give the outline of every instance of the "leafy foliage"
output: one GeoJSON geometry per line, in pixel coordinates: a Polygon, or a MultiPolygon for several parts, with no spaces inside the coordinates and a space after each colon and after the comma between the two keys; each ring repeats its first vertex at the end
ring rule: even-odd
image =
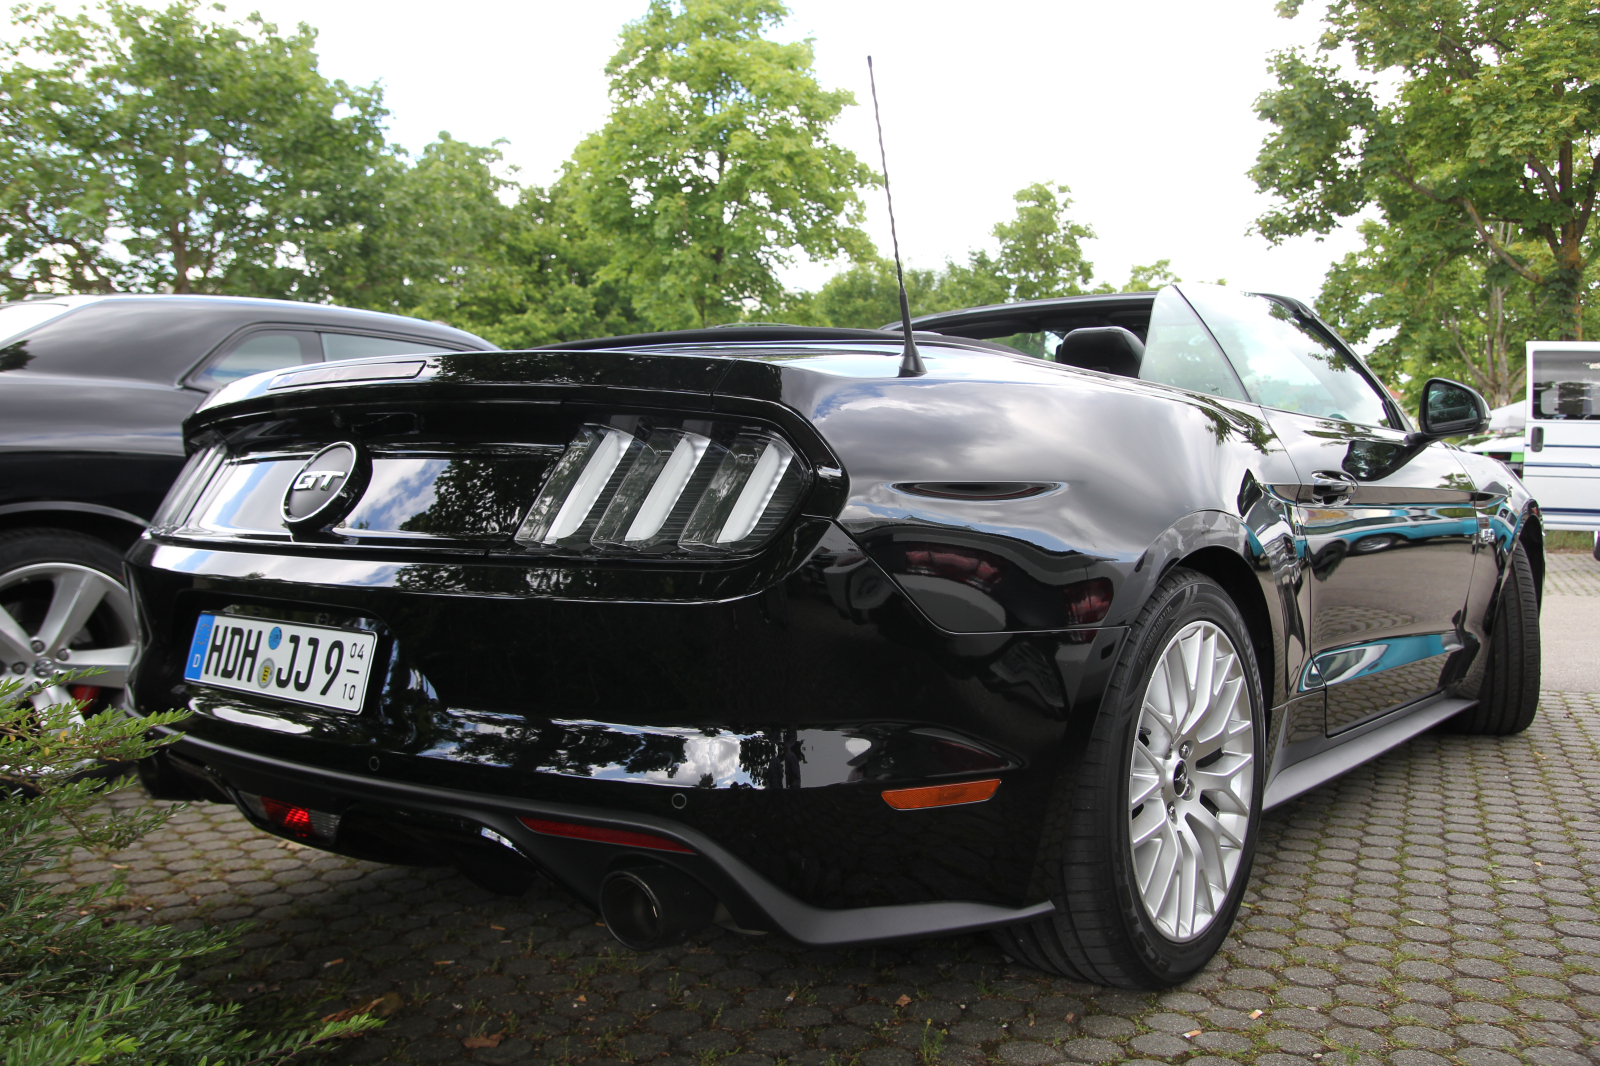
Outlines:
{"type": "Polygon", "coordinates": [[[547,189],[524,187],[514,207],[495,206],[494,238],[484,240],[451,277],[442,278],[417,305],[403,305],[405,312],[447,321],[509,349],[583,338],[639,332],[651,326],[635,312],[625,283],[600,276],[611,258],[608,240],[585,227],[577,217],[575,184],[570,173],[547,189]]]}
{"type": "MultiPolygon", "coordinates": [[[[966,307],[1084,293],[1094,270],[1085,259],[1079,241],[1095,236],[1088,226],[1073,222],[1067,213],[1071,203],[1066,185],[1037,183],[1019,190],[1013,197],[1018,206],[1013,219],[998,223],[990,232],[999,242],[998,256],[982,250],[970,251],[965,263],[947,262],[941,270],[907,269],[904,277],[913,316],[966,307]]],[[[892,261],[874,257],[836,274],[816,293],[788,293],[763,310],[763,315],[798,324],[875,328],[899,319],[898,288],[892,261]]],[[[1104,285],[1099,291],[1115,291],[1104,285]]]]}
{"type": "MultiPolygon", "coordinates": [[[[1496,258],[1484,253],[1446,258],[1427,246],[1417,247],[1407,231],[1370,220],[1360,226],[1366,246],[1332,266],[1318,302],[1318,311],[1351,342],[1377,341],[1368,361],[1382,377],[1398,386],[1413,404],[1419,400],[1421,386],[1429,376],[1444,376],[1466,381],[1483,393],[1493,407],[1510,403],[1523,396],[1525,367],[1521,340],[1538,335],[1541,322],[1533,287],[1496,258]]],[[[1512,245],[1508,231],[1501,238],[1512,245]]]]}
{"type": "Polygon", "coordinates": [[[582,224],[607,242],[609,256],[599,280],[623,286],[643,319],[654,328],[701,326],[739,319],[747,306],[775,300],[781,291],[776,272],[799,249],[813,258],[865,257],[871,246],[858,226],[863,211],[856,189],[877,177],[850,152],[832,143],[827,130],[852,97],[848,92],[822,90],[813,75],[811,43],[780,44],[762,35],[788,14],[779,0],[653,0],[645,16],[623,28],[621,48],[607,65],[614,107],[606,127],[577,146],[572,177],[582,224]]]}
{"type": "MultiPolygon", "coordinates": [[[[1318,57],[1289,49],[1271,62],[1278,86],[1259,97],[1256,112],[1274,126],[1251,173],[1258,185],[1283,199],[1258,221],[1259,230],[1273,241],[1297,234],[1330,232],[1338,221],[1375,206],[1391,231],[1405,237],[1388,245],[1413,257],[1407,271],[1487,255],[1531,288],[1535,330],[1566,338],[1579,336],[1596,246],[1592,224],[1597,192],[1595,145],[1600,134],[1600,12],[1579,0],[1332,0],[1318,57]],[[1349,47],[1359,69],[1394,86],[1380,93],[1377,80],[1355,80],[1342,75],[1331,53],[1349,47]]],[[[1282,0],[1279,14],[1296,15],[1301,0],[1282,0]]]]}
{"type": "Polygon", "coordinates": [[[287,38],[254,15],[244,26],[206,23],[197,17],[198,0],[181,0],[160,11],[108,0],[97,14],[62,15],[49,6],[18,8],[13,18],[29,32],[0,48],[0,251],[10,296],[46,291],[168,290],[305,296],[317,291],[291,250],[317,235],[350,224],[359,212],[371,169],[381,164],[383,110],[376,89],[355,89],[317,72],[313,31],[303,25],[287,38]]]}
{"type": "MultiPolygon", "coordinates": [[[[90,13],[67,16],[48,6],[18,8],[24,38],[0,51],[0,278],[9,293],[145,291],[210,292],[328,302],[447,321],[510,349],[584,337],[757,319],[876,327],[899,317],[893,273],[861,230],[861,188],[879,177],[829,138],[832,124],[853,97],[818,85],[810,42],[777,43],[767,35],[789,14],[780,0],[653,0],[643,17],[625,26],[609,65],[613,111],[604,129],[582,142],[558,179],[548,187],[519,186],[504,166],[499,143],[475,147],[444,134],[415,157],[383,140],[381,92],[322,78],[308,26],[286,36],[255,16],[239,24],[214,22],[195,0],[156,9],[105,0],[90,13]],[[850,264],[817,293],[785,293],[777,272],[800,255],[850,264]]],[[[1017,191],[1015,214],[992,229],[999,253],[977,250],[936,270],[906,272],[915,313],[1088,291],[1092,272],[1080,245],[1094,233],[1069,217],[1069,188],[1045,181],[1017,191]]],[[[1171,277],[1166,261],[1135,269],[1128,288],[1155,287],[1171,277]]]]}
{"type": "Polygon", "coordinates": [[[1007,298],[1021,300],[1081,294],[1091,279],[1094,268],[1084,258],[1079,241],[1095,237],[1091,227],[1070,221],[1066,213],[1071,204],[1068,186],[1049,183],[1036,183],[1018,191],[1013,197],[1018,206],[1014,219],[997,224],[992,231],[1000,245],[996,274],[1008,284],[1007,298]]]}
{"type": "Polygon", "coordinates": [[[95,807],[108,780],[83,774],[86,768],[141,758],[159,745],[146,738],[146,730],[176,724],[184,715],[172,712],[136,719],[111,710],[83,721],[81,704],[32,705],[32,691],[17,678],[0,679],[0,912],[0,1061],[7,1066],[82,1066],[101,1062],[146,1066],[249,1066],[282,1062],[326,1040],[381,1025],[367,1015],[324,1024],[314,1030],[259,1035],[239,1027],[236,1006],[215,1004],[180,978],[180,967],[228,948],[232,934],[212,927],[186,931],[113,919],[122,884],[57,887],[40,878],[64,865],[75,848],[119,849],[161,826],[171,812],[150,808],[108,813],[95,807]]]}

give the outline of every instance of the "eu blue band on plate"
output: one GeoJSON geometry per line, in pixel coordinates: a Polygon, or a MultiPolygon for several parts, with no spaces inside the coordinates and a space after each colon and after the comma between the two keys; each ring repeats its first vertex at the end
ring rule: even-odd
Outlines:
{"type": "Polygon", "coordinates": [[[188,680],[196,680],[200,679],[209,640],[215,621],[216,616],[209,614],[202,614],[198,620],[185,668],[184,677],[188,680]]]}

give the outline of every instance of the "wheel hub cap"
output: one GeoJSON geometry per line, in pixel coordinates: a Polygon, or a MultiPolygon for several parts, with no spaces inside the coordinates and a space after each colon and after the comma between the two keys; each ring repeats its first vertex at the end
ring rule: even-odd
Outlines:
{"type": "Polygon", "coordinates": [[[1243,664],[1226,634],[1210,622],[1194,622],[1175,635],[1164,650],[1147,685],[1130,763],[1129,822],[1136,886],[1147,914],[1165,936],[1176,941],[1193,940],[1212,926],[1238,876],[1253,796],[1255,771],[1253,723],[1243,664]]]}
{"type": "Polygon", "coordinates": [[[20,676],[31,673],[41,684],[30,690],[30,699],[37,708],[67,702],[72,698],[60,674],[72,668],[94,671],[83,683],[110,692],[112,703],[120,702],[133,656],[135,625],[131,600],[125,586],[95,569],[70,562],[29,564],[0,574],[0,671],[20,676]]]}

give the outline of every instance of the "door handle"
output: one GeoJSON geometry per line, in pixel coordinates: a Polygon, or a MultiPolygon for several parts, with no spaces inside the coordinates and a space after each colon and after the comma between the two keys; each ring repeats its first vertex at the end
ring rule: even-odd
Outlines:
{"type": "Polygon", "coordinates": [[[1529,432],[1528,437],[1528,450],[1536,452],[1542,451],[1544,447],[1544,427],[1540,426],[1533,426],[1529,432]]]}
{"type": "Polygon", "coordinates": [[[1312,475],[1311,495],[1314,502],[1332,502],[1337,499],[1349,497],[1358,488],[1355,480],[1344,475],[1328,472],[1317,472],[1312,475]]]}

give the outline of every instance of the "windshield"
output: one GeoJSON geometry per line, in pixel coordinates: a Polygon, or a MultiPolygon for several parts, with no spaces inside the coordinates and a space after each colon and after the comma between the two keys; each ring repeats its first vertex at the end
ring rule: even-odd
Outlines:
{"type": "Polygon", "coordinates": [[[21,301],[0,305],[0,344],[8,343],[14,338],[70,310],[68,304],[39,301],[21,301]]]}
{"type": "Polygon", "coordinates": [[[1387,425],[1389,416],[1381,397],[1349,357],[1324,338],[1288,306],[1272,298],[1213,285],[1186,284],[1180,287],[1225,351],[1252,399],[1261,405],[1318,417],[1369,425],[1387,425]]]}
{"type": "Polygon", "coordinates": [[[1600,348],[1589,351],[1534,351],[1532,358],[1534,418],[1544,420],[1577,420],[1600,419],[1600,348]]]}

